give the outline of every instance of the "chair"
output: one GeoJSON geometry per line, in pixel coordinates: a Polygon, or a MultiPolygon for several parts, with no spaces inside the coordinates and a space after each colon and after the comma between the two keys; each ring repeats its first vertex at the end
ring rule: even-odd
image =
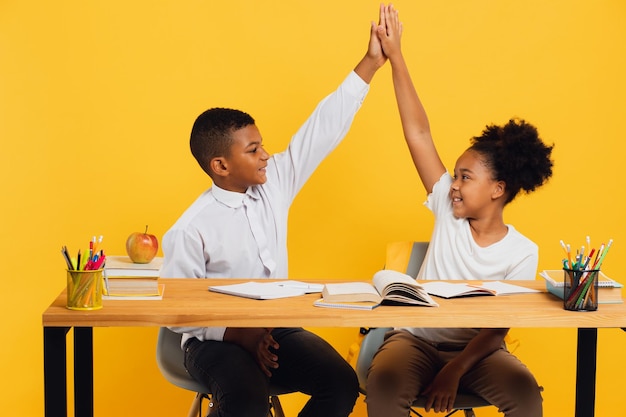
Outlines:
{"type": "MultiPolygon", "coordinates": [[[[202,416],[202,402],[205,398],[210,402],[205,416],[209,416],[215,408],[216,404],[211,395],[209,389],[192,378],[184,367],[184,353],[181,348],[180,344],[182,335],[174,332],[165,327],[161,327],[158,336],[156,354],[157,364],[162,374],[170,383],[184,389],[197,393],[188,412],[188,417],[202,416]]],[[[279,394],[287,393],[289,391],[270,386],[270,408],[269,417],[284,417],[284,413],[278,397],[279,394]]]]}
{"type": "MultiPolygon", "coordinates": [[[[387,246],[385,269],[394,269],[416,278],[427,251],[429,242],[391,242],[387,246]]],[[[385,333],[392,328],[361,328],[360,333],[363,337],[361,342],[355,367],[359,383],[359,389],[362,394],[366,394],[365,388],[367,375],[373,356],[383,342],[385,333]]],[[[480,396],[459,392],[456,397],[453,410],[444,417],[447,417],[459,411],[464,411],[465,417],[476,417],[473,409],[492,405],[480,396]]],[[[412,405],[411,413],[419,417],[423,416],[415,408],[424,408],[426,401],[426,397],[418,396],[412,405]]]]}
{"type": "Polygon", "coordinates": [[[401,272],[416,278],[419,272],[420,268],[428,250],[429,242],[424,241],[414,242],[401,241],[387,243],[385,265],[385,269],[389,269],[401,272]]]}

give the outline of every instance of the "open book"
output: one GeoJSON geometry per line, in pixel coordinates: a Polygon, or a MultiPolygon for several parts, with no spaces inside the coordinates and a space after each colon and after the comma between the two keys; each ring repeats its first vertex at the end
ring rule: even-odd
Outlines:
{"type": "Polygon", "coordinates": [[[500,295],[506,295],[528,293],[535,293],[540,291],[500,281],[488,281],[486,282],[476,281],[476,283],[456,283],[453,281],[430,281],[421,285],[431,295],[446,298],[487,295],[495,296],[500,295]]]}
{"type": "Polygon", "coordinates": [[[391,270],[381,270],[374,275],[373,284],[361,282],[329,283],[325,285],[322,291],[322,298],[314,302],[315,306],[322,307],[359,309],[372,309],[382,304],[395,305],[406,305],[439,306],[415,279],[405,274],[391,270]]]}

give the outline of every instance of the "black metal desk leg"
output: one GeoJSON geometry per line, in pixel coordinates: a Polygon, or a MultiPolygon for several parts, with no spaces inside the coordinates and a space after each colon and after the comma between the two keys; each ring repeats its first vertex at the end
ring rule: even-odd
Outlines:
{"type": "Polygon", "coordinates": [[[576,385],[575,417],[593,417],[595,408],[596,375],[597,347],[597,328],[578,328],[577,358],[576,385]]]}
{"type": "Polygon", "coordinates": [[[93,329],[90,327],[74,327],[74,387],[75,417],[93,417],[94,403],[93,376],[93,329]]]}
{"type": "Polygon", "coordinates": [[[66,343],[66,335],[69,330],[69,327],[44,327],[44,397],[45,417],[67,417],[67,378],[66,343]]]}

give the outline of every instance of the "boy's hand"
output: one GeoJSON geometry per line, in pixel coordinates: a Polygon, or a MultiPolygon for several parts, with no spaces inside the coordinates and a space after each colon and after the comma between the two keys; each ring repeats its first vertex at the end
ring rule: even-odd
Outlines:
{"type": "Polygon", "coordinates": [[[378,25],[371,21],[370,36],[366,57],[374,61],[378,67],[382,67],[387,60],[387,56],[384,54],[380,38],[378,32],[384,23],[383,18],[384,6],[383,4],[380,5],[379,20],[378,25]]]}
{"type": "Polygon", "coordinates": [[[271,334],[272,328],[227,328],[226,332],[224,336],[224,341],[235,343],[239,345],[250,353],[256,361],[261,369],[268,377],[272,377],[271,370],[278,368],[278,357],[269,349],[277,350],[280,346],[273,338],[271,334]]]}
{"type": "Polygon", "coordinates": [[[365,55],[357,65],[354,70],[366,83],[370,83],[377,70],[383,66],[387,60],[387,56],[384,52],[379,34],[379,30],[384,23],[383,19],[385,7],[382,3],[380,6],[379,19],[379,24],[372,22],[370,28],[370,37],[368,45],[368,49],[365,55]]]}
{"type": "Polygon", "coordinates": [[[391,4],[387,6],[381,5],[380,14],[380,22],[377,28],[377,35],[380,41],[384,55],[388,58],[392,60],[401,54],[401,38],[403,27],[399,19],[398,11],[391,4]]]}

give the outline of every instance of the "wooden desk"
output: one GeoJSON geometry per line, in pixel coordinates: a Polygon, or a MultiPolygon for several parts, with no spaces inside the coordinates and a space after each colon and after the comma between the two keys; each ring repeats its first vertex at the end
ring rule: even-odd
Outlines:
{"type": "Polygon", "coordinates": [[[66,294],[64,290],[43,313],[44,350],[45,412],[46,417],[67,416],[66,333],[74,327],[74,358],[75,416],[93,416],[93,327],[233,326],[244,327],[447,327],[578,328],[578,350],[576,388],[576,417],[590,417],[594,416],[596,365],[597,328],[626,328],[626,304],[602,304],[597,312],[573,312],[562,309],[562,301],[545,292],[542,281],[517,281],[516,284],[544,290],[540,293],[493,297],[474,297],[449,300],[437,299],[441,307],[414,307],[382,306],[370,311],[322,308],[312,306],[319,294],[276,300],[252,300],[209,292],[207,286],[249,281],[201,279],[161,279],[165,286],[165,295],[162,301],[104,301],[104,309],[92,311],[73,311],[66,308],[66,294]]]}

